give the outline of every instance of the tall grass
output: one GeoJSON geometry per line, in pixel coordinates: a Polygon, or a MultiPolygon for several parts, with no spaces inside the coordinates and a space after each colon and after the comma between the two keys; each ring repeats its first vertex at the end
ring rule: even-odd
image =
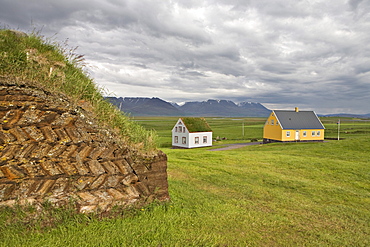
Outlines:
{"type": "Polygon", "coordinates": [[[102,123],[117,129],[123,138],[130,143],[136,143],[138,147],[142,147],[142,149],[149,150],[156,148],[156,134],[152,131],[147,131],[142,127],[131,121],[128,116],[124,115],[112,105],[106,101],[102,95],[102,91],[89,76],[86,69],[83,56],[76,53],[74,49],[69,49],[66,44],[60,44],[54,41],[47,39],[36,33],[33,33],[27,36],[18,35],[9,30],[0,30],[0,75],[2,83],[23,85],[24,84],[40,87],[48,91],[62,93],[70,97],[75,104],[79,102],[89,102],[98,120],[102,123]]]}

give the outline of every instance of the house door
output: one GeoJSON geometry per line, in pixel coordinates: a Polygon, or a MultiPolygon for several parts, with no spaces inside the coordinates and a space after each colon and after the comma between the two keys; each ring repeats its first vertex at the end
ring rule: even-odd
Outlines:
{"type": "Polygon", "coordinates": [[[300,140],[300,136],[299,132],[301,131],[297,130],[296,129],[295,136],[295,140],[300,140]]]}

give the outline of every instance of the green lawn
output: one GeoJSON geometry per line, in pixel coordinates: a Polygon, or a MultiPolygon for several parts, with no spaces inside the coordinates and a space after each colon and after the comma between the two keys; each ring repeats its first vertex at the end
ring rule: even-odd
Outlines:
{"type": "MultiPolygon", "coordinates": [[[[348,138],[357,137],[363,135],[370,135],[370,121],[369,119],[365,120],[363,119],[345,118],[340,118],[339,135],[340,138],[348,138]]],[[[322,117],[321,120],[326,128],[325,133],[325,137],[330,138],[337,138],[338,136],[338,118],[330,117],[322,117]]]]}
{"type": "MultiPolygon", "coordinates": [[[[25,215],[25,211],[35,209],[4,209],[0,211],[0,246],[370,246],[370,134],[351,134],[344,140],[319,143],[309,143],[273,144],[250,146],[228,151],[211,151],[207,148],[186,150],[167,147],[161,148],[168,156],[168,178],[171,201],[167,203],[160,203],[137,209],[116,213],[116,218],[101,218],[97,215],[76,215],[70,210],[56,210],[51,208],[36,219],[25,215]]],[[[178,118],[167,119],[164,123],[160,118],[140,122],[157,129],[161,139],[166,125],[172,127],[178,118]]],[[[216,119],[208,121],[222,136],[222,127],[238,120],[223,119],[219,124],[216,119]]],[[[261,125],[261,122],[254,123],[246,121],[245,126],[261,125]]],[[[238,137],[233,140],[230,136],[231,141],[239,142],[238,137]]],[[[336,123],[331,123],[334,131],[336,123]]],[[[239,131],[234,130],[235,137],[239,131]]]]}

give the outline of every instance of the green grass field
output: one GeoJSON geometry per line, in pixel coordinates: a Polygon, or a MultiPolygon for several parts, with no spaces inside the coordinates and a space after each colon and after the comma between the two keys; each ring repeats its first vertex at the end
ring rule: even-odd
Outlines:
{"type": "MultiPolygon", "coordinates": [[[[226,141],[218,142],[214,143],[215,145],[220,144],[238,142],[247,142],[253,139],[263,140],[263,127],[267,118],[215,118],[209,117],[205,119],[213,130],[213,138],[226,138],[226,141]]],[[[159,137],[159,143],[160,147],[171,147],[171,131],[178,118],[176,117],[134,117],[135,121],[149,130],[155,130],[159,137]]],[[[356,138],[360,136],[370,135],[370,119],[363,119],[341,118],[340,131],[340,139],[356,138]]],[[[325,138],[337,139],[338,135],[338,118],[332,117],[322,117],[321,120],[325,127],[325,138]]]]}
{"type": "MultiPolygon", "coordinates": [[[[280,143],[251,146],[225,151],[209,151],[210,147],[187,150],[170,148],[171,139],[170,130],[178,118],[134,118],[147,128],[157,130],[163,151],[168,155],[168,178],[171,201],[166,203],[155,203],[143,208],[113,212],[111,217],[101,217],[97,215],[79,215],[68,209],[50,209],[34,218],[37,209],[3,208],[0,212],[0,246],[370,246],[370,122],[349,120],[342,122],[344,140],[332,140],[321,143],[296,143],[284,144],[280,143]],[[32,212],[31,216],[25,212],[32,212]]],[[[247,141],[251,138],[261,139],[264,119],[247,119],[239,120],[206,118],[215,134],[229,139],[215,145],[247,141]],[[243,121],[245,127],[244,138],[241,130],[243,121]]],[[[330,137],[336,138],[336,118],[322,120],[330,137]]]]}
{"type": "MultiPolygon", "coordinates": [[[[226,138],[226,140],[217,142],[215,144],[235,142],[247,142],[253,139],[257,139],[262,140],[263,131],[263,127],[266,120],[265,118],[214,118],[210,117],[206,119],[207,123],[209,124],[213,132],[213,137],[215,140],[218,136],[219,139],[226,138]]],[[[149,130],[155,130],[159,137],[159,143],[161,148],[166,147],[171,147],[171,131],[173,127],[176,123],[178,119],[177,117],[135,117],[134,120],[149,130]]]]}

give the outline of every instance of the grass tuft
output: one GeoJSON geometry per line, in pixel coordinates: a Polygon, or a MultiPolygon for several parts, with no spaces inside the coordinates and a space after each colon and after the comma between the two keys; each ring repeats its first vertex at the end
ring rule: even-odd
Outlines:
{"type": "Polygon", "coordinates": [[[17,32],[3,29],[0,32],[0,77],[3,82],[11,83],[19,85],[25,84],[40,87],[48,91],[62,93],[68,96],[76,103],[80,101],[86,101],[90,103],[95,114],[100,123],[110,126],[119,131],[124,140],[134,144],[138,144],[137,147],[147,151],[156,149],[157,143],[156,144],[157,137],[155,131],[147,131],[142,127],[136,123],[131,121],[128,117],[105,100],[101,91],[85,71],[86,67],[83,56],[76,53],[76,49],[69,49],[66,43],[62,45],[54,41],[47,39],[36,33],[28,35],[21,35],[17,32]]]}

